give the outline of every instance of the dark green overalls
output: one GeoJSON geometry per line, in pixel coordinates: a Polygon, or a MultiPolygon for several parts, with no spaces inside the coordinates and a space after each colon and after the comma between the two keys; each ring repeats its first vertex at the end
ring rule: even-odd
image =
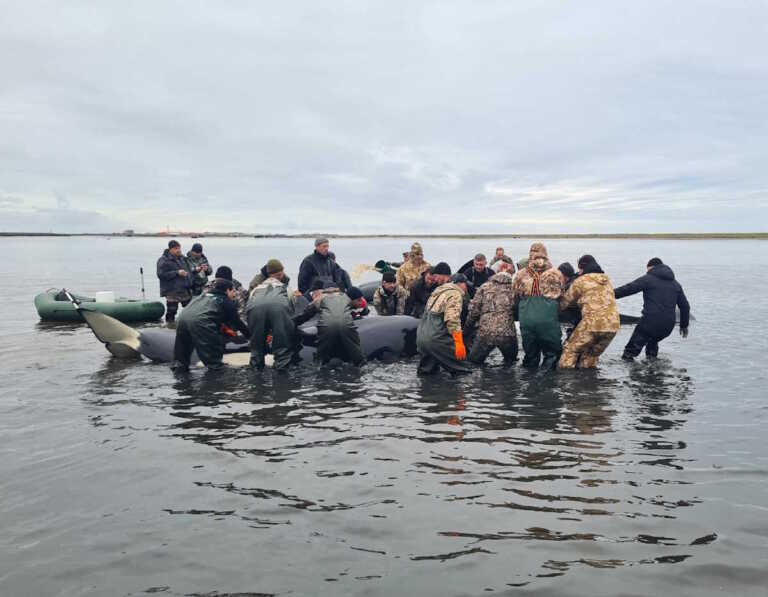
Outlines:
{"type": "Polygon", "coordinates": [[[265,365],[266,341],[267,335],[272,334],[272,352],[274,356],[274,366],[275,370],[281,370],[296,362],[301,345],[293,320],[294,308],[284,284],[270,284],[263,287],[259,287],[254,290],[248,302],[246,309],[247,322],[250,333],[251,358],[250,363],[252,368],[263,369],[265,365]]]}
{"type": "Polygon", "coordinates": [[[549,369],[556,367],[562,350],[561,339],[561,330],[558,315],[558,301],[541,296],[529,296],[521,299],[519,305],[519,320],[521,329],[524,354],[522,366],[529,368],[538,368],[541,360],[541,367],[549,369]]]}
{"type": "Polygon", "coordinates": [[[204,294],[194,298],[182,312],[178,319],[174,349],[174,358],[173,369],[188,369],[192,352],[196,350],[201,361],[209,368],[218,368],[222,366],[222,358],[226,340],[220,329],[224,319],[222,305],[227,298],[217,294],[204,294]]]}
{"type": "Polygon", "coordinates": [[[359,365],[365,362],[365,355],[362,350],[358,332],[353,322],[352,311],[349,298],[345,294],[339,293],[330,293],[323,297],[319,306],[319,315],[317,325],[317,353],[323,365],[333,358],[337,358],[359,365]]]}
{"type": "Polygon", "coordinates": [[[436,374],[440,366],[452,373],[467,373],[471,371],[471,365],[465,361],[459,361],[455,356],[455,343],[445,324],[442,314],[425,310],[417,330],[417,349],[421,356],[418,368],[419,374],[436,374]]]}

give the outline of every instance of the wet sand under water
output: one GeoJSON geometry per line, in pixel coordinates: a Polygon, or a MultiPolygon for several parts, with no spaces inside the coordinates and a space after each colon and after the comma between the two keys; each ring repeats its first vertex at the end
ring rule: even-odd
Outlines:
{"type": "MultiPolygon", "coordinates": [[[[626,364],[619,359],[632,328],[625,327],[609,349],[599,371],[545,375],[502,367],[498,354],[487,367],[462,378],[417,378],[416,360],[327,371],[308,366],[288,376],[233,370],[217,376],[196,370],[188,379],[174,379],[166,366],[113,360],[84,326],[40,324],[32,305],[33,294],[53,285],[84,292],[109,289],[136,296],[139,264],[151,273],[160,250],[158,239],[0,239],[6,260],[2,271],[19,291],[5,300],[9,314],[0,324],[0,595],[436,595],[765,595],[768,584],[768,455],[764,429],[768,418],[765,323],[768,309],[759,296],[768,272],[768,252],[761,241],[552,241],[547,243],[555,263],[593,252],[617,286],[639,275],[647,258],[658,254],[670,263],[685,287],[697,318],[687,341],[675,334],[663,344],[659,361],[626,364]],[[723,284],[717,273],[727,270],[740,284],[723,284]]],[[[300,240],[202,239],[213,264],[228,263],[244,283],[269,256],[281,257],[293,276],[308,243],[300,240]]],[[[401,254],[400,240],[339,240],[333,248],[346,268],[401,254]]],[[[498,243],[440,240],[424,243],[427,260],[436,254],[456,266],[484,248],[489,254],[498,243]]],[[[516,259],[524,254],[528,241],[501,241],[516,259]]],[[[640,313],[640,299],[622,301],[623,312],[640,313]]],[[[157,295],[156,281],[147,275],[147,291],[157,295]]]]}

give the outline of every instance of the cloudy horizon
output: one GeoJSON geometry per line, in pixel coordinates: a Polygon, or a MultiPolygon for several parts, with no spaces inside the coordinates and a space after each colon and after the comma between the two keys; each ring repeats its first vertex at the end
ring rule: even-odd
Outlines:
{"type": "Polygon", "coordinates": [[[151,2],[121,3],[0,2],[0,66],[0,231],[87,232],[180,230],[261,233],[520,233],[765,232],[768,213],[768,173],[764,165],[768,139],[768,3],[742,1],[621,4],[609,2],[425,2],[298,4],[151,2]]]}

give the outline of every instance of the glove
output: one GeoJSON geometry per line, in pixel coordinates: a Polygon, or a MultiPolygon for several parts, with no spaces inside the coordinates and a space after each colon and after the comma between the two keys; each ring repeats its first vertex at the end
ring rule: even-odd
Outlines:
{"type": "Polygon", "coordinates": [[[235,331],[230,327],[224,324],[221,324],[220,329],[220,331],[222,334],[231,338],[235,338],[237,335],[235,331]]]}
{"type": "Polygon", "coordinates": [[[463,335],[461,331],[457,331],[452,334],[453,339],[455,344],[455,356],[457,360],[461,361],[465,360],[467,355],[466,350],[463,339],[463,335]]]}
{"type": "Polygon", "coordinates": [[[686,339],[688,336],[688,328],[680,328],[680,334],[682,338],[686,339]]]}

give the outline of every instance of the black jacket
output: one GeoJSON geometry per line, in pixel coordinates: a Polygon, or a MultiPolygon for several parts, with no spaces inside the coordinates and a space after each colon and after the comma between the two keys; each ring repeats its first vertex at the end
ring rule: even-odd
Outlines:
{"type": "Polygon", "coordinates": [[[405,309],[405,313],[414,317],[421,318],[424,312],[428,300],[434,290],[438,286],[428,286],[425,280],[426,271],[411,286],[405,309]]]}
{"type": "Polygon", "coordinates": [[[470,297],[473,297],[475,292],[479,287],[490,279],[495,273],[491,268],[485,267],[483,271],[479,272],[475,270],[473,265],[460,272],[460,273],[464,274],[472,285],[470,288],[468,285],[468,290],[470,297]]]}
{"type": "Polygon", "coordinates": [[[302,294],[306,293],[311,287],[314,280],[318,278],[326,282],[338,287],[343,291],[346,291],[344,276],[340,272],[341,268],[327,255],[322,255],[315,251],[313,253],[304,258],[300,266],[298,277],[298,288],[302,294]]]}
{"type": "Polygon", "coordinates": [[[160,281],[160,295],[165,296],[176,293],[184,293],[192,288],[194,276],[185,257],[181,256],[177,257],[170,253],[170,249],[166,249],[158,260],[156,272],[157,276],[160,281]],[[178,270],[186,270],[188,274],[185,278],[178,274],[178,270]]]}
{"type": "Polygon", "coordinates": [[[615,289],[615,298],[620,298],[642,292],[644,301],[642,315],[646,323],[663,327],[673,327],[675,320],[675,306],[680,308],[680,329],[688,328],[690,315],[690,306],[681,286],[675,279],[673,271],[666,265],[662,264],[654,267],[645,275],[627,284],[615,289]]]}

